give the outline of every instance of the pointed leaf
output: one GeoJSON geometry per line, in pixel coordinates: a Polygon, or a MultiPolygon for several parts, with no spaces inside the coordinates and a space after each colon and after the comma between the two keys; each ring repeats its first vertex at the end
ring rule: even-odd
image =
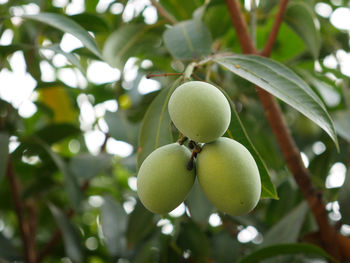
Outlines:
{"type": "Polygon", "coordinates": [[[292,244],[284,244],[271,246],[267,247],[257,250],[242,258],[237,263],[253,263],[262,261],[262,260],[270,258],[281,255],[302,254],[313,255],[321,257],[332,260],[332,262],[335,262],[330,255],[329,255],[321,248],[311,244],[301,243],[296,243],[292,244]]]}
{"type": "Polygon", "coordinates": [[[105,195],[104,199],[104,203],[102,207],[102,213],[101,217],[102,221],[102,229],[106,245],[110,254],[114,257],[122,255],[126,248],[126,242],[125,235],[127,223],[127,215],[122,206],[118,203],[111,197],[105,195]]]}
{"type": "Polygon", "coordinates": [[[284,16],[284,20],[300,37],[305,43],[307,47],[310,51],[314,58],[317,59],[319,54],[320,46],[320,37],[318,29],[317,29],[314,21],[315,17],[312,10],[309,5],[301,1],[297,2],[295,1],[291,1],[288,6],[284,16]]]}
{"type": "Polygon", "coordinates": [[[264,240],[260,247],[264,247],[275,244],[292,243],[297,241],[299,234],[300,230],[302,226],[308,210],[308,206],[306,202],[302,202],[289,213],[286,215],[264,235],[264,240]]]}
{"type": "Polygon", "coordinates": [[[0,233],[0,259],[8,260],[8,261],[12,262],[23,261],[22,257],[18,251],[16,251],[10,240],[6,238],[0,233]]]}
{"type": "Polygon", "coordinates": [[[139,137],[139,146],[138,151],[137,166],[140,167],[144,159],[153,151],[159,147],[163,145],[171,143],[173,141],[171,127],[171,122],[167,107],[168,101],[172,93],[179,85],[182,80],[182,77],[180,77],[172,84],[170,88],[166,88],[161,91],[153,101],[146,112],[143,120],[141,126],[139,137]]]}
{"type": "Polygon", "coordinates": [[[88,32],[87,30],[86,30],[73,20],[65,16],[59,14],[51,13],[40,13],[36,15],[24,15],[23,18],[29,19],[41,22],[56,28],[66,33],[70,33],[81,41],[83,45],[99,58],[102,57],[95,41],[88,32]]]}
{"type": "Polygon", "coordinates": [[[292,71],[283,65],[270,59],[252,55],[235,55],[233,56],[217,58],[215,61],[229,70],[247,80],[255,84],[283,101],[296,109],[313,121],[326,131],[338,147],[338,143],[333,123],[323,103],[306,83],[292,71]]]}
{"type": "Polygon", "coordinates": [[[278,199],[277,193],[275,188],[270,178],[268,170],[264,162],[252,143],[242,123],[230,98],[225,91],[220,88],[228,100],[231,108],[231,119],[230,124],[225,136],[235,140],[243,144],[247,148],[254,158],[257,164],[259,170],[261,182],[261,198],[269,198],[278,199]]]}
{"type": "Polygon", "coordinates": [[[64,214],[60,209],[55,206],[49,203],[49,207],[62,234],[65,251],[68,257],[72,259],[75,262],[83,262],[83,251],[81,245],[81,239],[78,231],[75,227],[64,214]]]}
{"type": "Polygon", "coordinates": [[[0,132],[0,180],[5,176],[7,164],[9,149],[8,150],[9,141],[9,137],[8,133],[4,132],[0,132]]]}
{"type": "Polygon", "coordinates": [[[350,143],[350,110],[346,110],[348,111],[338,111],[333,115],[335,127],[337,132],[342,138],[346,140],[350,143]]]}
{"type": "Polygon", "coordinates": [[[189,20],[187,21],[183,21],[168,29],[164,32],[163,37],[166,46],[172,56],[178,59],[194,59],[202,57],[211,54],[211,45],[212,39],[209,31],[202,21],[198,20],[189,20]]]}
{"type": "Polygon", "coordinates": [[[56,165],[57,167],[61,172],[64,178],[65,189],[70,200],[71,204],[75,211],[80,211],[80,205],[83,198],[82,192],[80,187],[76,178],[71,172],[68,168],[68,166],[66,162],[55,152],[50,148],[48,144],[45,143],[45,142],[38,138],[34,138],[35,141],[45,149],[45,150],[50,156],[56,165]]]}

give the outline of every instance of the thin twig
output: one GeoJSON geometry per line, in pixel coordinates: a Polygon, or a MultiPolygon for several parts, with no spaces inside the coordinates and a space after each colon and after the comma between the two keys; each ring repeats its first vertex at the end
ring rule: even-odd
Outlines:
{"type": "Polygon", "coordinates": [[[277,37],[278,31],[279,33],[280,26],[283,20],[283,16],[287,6],[288,2],[288,0],[281,0],[278,12],[275,19],[274,24],[271,31],[270,32],[268,39],[264,48],[261,54],[262,55],[267,57],[270,56],[271,52],[272,52],[273,46],[277,37]]]}
{"type": "MultiPolygon", "coordinates": [[[[321,193],[315,191],[312,185],[309,173],[302,161],[300,153],[290,133],[280,108],[273,96],[261,88],[257,87],[259,97],[272,130],[276,138],[288,167],[292,173],[298,185],[309,205],[317,222],[320,231],[323,247],[333,256],[338,259],[341,257],[336,241],[341,239],[336,238],[337,234],[335,229],[330,224],[321,193]]],[[[249,36],[246,23],[242,16],[237,0],[226,0],[228,8],[230,12],[231,18],[236,29],[237,35],[243,52],[249,54],[256,54],[257,52],[249,36]]],[[[264,56],[270,54],[279,29],[282,21],[282,17],[287,4],[289,0],[282,0],[280,4],[273,28],[263,52],[264,56]]]]}
{"type": "Polygon", "coordinates": [[[23,213],[23,204],[20,198],[20,192],[19,185],[16,179],[15,174],[13,168],[12,161],[9,157],[7,165],[7,170],[6,175],[9,181],[12,198],[14,204],[14,208],[18,221],[18,223],[24,248],[26,261],[29,263],[35,263],[36,261],[35,244],[31,238],[31,233],[28,223],[24,220],[23,213]]]}
{"type": "Polygon", "coordinates": [[[157,9],[158,13],[162,16],[168,21],[172,24],[176,24],[177,22],[176,18],[171,14],[166,11],[161,5],[160,3],[155,0],[151,0],[152,5],[157,9]]]}
{"type": "Polygon", "coordinates": [[[156,74],[148,73],[146,76],[147,80],[148,79],[156,77],[162,77],[175,76],[182,75],[185,73],[164,73],[156,74]]]}

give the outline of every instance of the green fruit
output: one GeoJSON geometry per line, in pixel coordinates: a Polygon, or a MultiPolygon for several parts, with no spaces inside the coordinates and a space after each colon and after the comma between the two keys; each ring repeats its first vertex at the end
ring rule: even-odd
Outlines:
{"type": "Polygon", "coordinates": [[[311,137],[319,135],[321,132],[321,128],[312,121],[303,115],[300,115],[295,119],[294,124],[294,130],[297,135],[308,137],[311,137]]]}
{"type": "Polygon", "coordinates": [[[140,200],[146,208],[154,213],[158,213],[161,214],[170,212],[183,202],[190,190],[194,182],[195,176],[194,168],[191,172],[186,167],[192,153],[184,146],[182,146],[177,143],[173,143],[159,148],[152,152],[143,162],[139,170],[137,178],[137,190],[140,200]]]}
{"type": "Polygon", "coordinates": [[[202,150],[198,155],[197,160],[197,174],[201,187],[208,198],[217,209],[234,216],[242,215],[251,211],[257,204],[259,200],[261,192],[261,183],[258,168],[253,157],[247,149],[241,144],[229,138],[222,137],[217,140],[204,146],[202,150]]]}
{"type": "Polygon", "coordinates": [[[230,106],[226,98],[221,91],[211,84],[199,81],[192,81],[183,84],[174,91],[169,100],[168,108],[171,119],[179,131],[186,136],[195,141],[205,143],[213,141],[224,134],[228,127],[230,122],[231,116],[230,106]]]}

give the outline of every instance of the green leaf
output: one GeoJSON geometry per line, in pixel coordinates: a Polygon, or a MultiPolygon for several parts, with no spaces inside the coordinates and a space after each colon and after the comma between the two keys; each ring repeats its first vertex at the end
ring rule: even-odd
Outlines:
{"type": "Polygon", "coordinates": [[[63,212],[58,208],[52,204],[49,204],[49,207],[61,232],[63,239],[64,246],[67,256],[75,262],[83,262],[83,257],[84,259],[81,243],[81,239],[78,231],[63,212]]]}
{"type": "Polygon", "coordinates": [[[302,226],[308,210],[308,206],[306,202],[302,202],[289,213],[284,216],[278,223],[268,230],[268,231],[264,236],[264,242],[258,247],[264,247],[275,244],[292,243],[297,241],[299,234],[300,230],[302,226]]]}
{"type": "Polygon", "coordinates": [[[123,254],[126,248],[126,242],[125,235],[127,223],[127,215],[122,206],[118,203],[111,197],[105,195],[104,199],[104,203],[102,207],[102,212],[101,216],[102,222],[102,229],[106,245],[109,252],[114,258],[123,254]]]}
{"type": "Polygon", "coordinates": [[[70,33],[81,41],[83,45],[99,58],[101,58],[100,52],[95,41],[87,31],[77,23],[73,20],[65,16],[59,14],[51,13],[40,13],[36,15],[24,15],[23,18],[29,19],[41,22],[56,28],[66,33],[70,33]]]}
{"type": "MultiPolygon", "coordinates": [[[[210,244],[208,238],[205,233],[198,226],[192,222],[190,222],[181,224],[180,232],[177,238],[177,242],[178,246],[184,250],[189,249],[191,252],[191,256],[196,259],[203,259],[207,258],[210,254],[210,244]]],[[[203,261],[198,260],[199,263],[203,261]]]]}
{"type": "Polygon", "coordinates": [[[8,260],[8,261],[12,262],[23,261],[23,259],[19,252],[15,250],[15,249],[12,244],[11,241],[6,238],[0,232],[0,259],[8,260]]]}
{"type": "Polygon", "coordinates": [[[339,191],[338,200],[340,206],[340,210],[342,218],[342,223],[350,225],[350,208],[349,204],[350,196],[350,169],[348,169],[346,175],[346,177],[344,183],[339,191]]]}
{"type": "Polygon", "coordinates": [[[79,24],[87,30],[96,33],[104,33],[108,32],[110,28],[108,24],[103,18],[102,16],[92,13],[80,13],[82,14],[77,14],[70,17],[73,20],[79,24]]]}
{"type": "Polygon", "coordinates": [[[171,122],[167,107],[168,101],[173,91],[178,87],[181,82],[183,78],[179,77],[172,85],[170,88],[166,88],[162,90],[152,102],[144,116],[141,126],[139,137],[139,146],[137,159],[137,163],[138,169],[146,157],[153,151],[159,147],[166,144],[173,142],[173,138],[171,128],[171,122]]]}
{"type": "Polygon", "coordinates": [[[186,204],[191,214],[191,218],[196,222],[200,224],[205,225],[208,223],[209,216],[210,216],[213,210],[213,206],[209,201],[203,192],[201,188],[197,179],[196,179],[194,184],[186,200],[186,204]]]}
{"type": "Polygon", "coordinates": [[[261,194],[261,198],[269,198],[278,199],[277,193],[275,188],[270,178],[268,170],[264,162],[252,143],[242,123],[230,98],[227,94],[223,89],[219,88],[224,94],[228,100],[231,108],[231,119],[230,124],[226,133],[226,136],[239,142],[243,144],[247,148],[254,158],[257,164],[259,171],[261,181],[262,189],[261,194]]]}
{"type": "Polygon", "coordinates": [[[54,124],[51,124],[46,126],[35,132],[35,135],[42,140],[49,144],[52,144],[58,142],[63,139],[68,138],[66,137],[77,135],[81,133],[81,130],[77,127],[76,126],[69,123],[58,123],[54,124]]]}
{"type": "Polygon", "coordinates": [[[177,59],[197,59],[204,56],[211,54],[211,46],[212,38],[209,31],[202,21],[198,20],[189,20],[187,21],[183,21],[168,29],[164,32],[163,37],[165,44],[171,55],[177,59]]]}
{"type": "Polygon", "coordinates": [[[137,145],[137,138],[139,130],[139,126],[127,120],[126,116],[119,110],[116,112],[111,112],[107,111],[104,117],[109,129],[109,134],[114,138],[117,140],[121,140],[129,143],[133,145],[137,145]]]}
{"type": "Polygon", "coordinates": [[[310,6],[305,3],[300,1],[296,2],[297,1],[291,1],[288,6],[284,16],[284,20],[288,25],[290,27],[296,32],[305,43],[308,48],[315,59],[317,59],[319,54],[320,46],[321,40],[320,42],[320,37],[318,29],[317,29],[314,21],[315,17],[313,11],[310,6]]]}
{"type": "Polygon", "coordinates": [[[74,174],[77,178],[86,179],[84,180],[90,179],[98,175],[99,173],[108,168],[111,167],[111,156],[107,154],[103,153],[96,156],[94,156],[88,153],[83,153],[72,158],[69,164],[69,169],[73,175],[74,174]]]}
{"type": "Polygon", "coordinates": [[[64,181],[65,189],[70,200],[71,204],[75,211],[79,212],[81,210],[80,205],[83,198],[83,195],[80,187],[78,183],[77,179],[71,172],[68,168],[68,166],[66,162],[55,152],[50,148],[48,144],[45,143],[45,142],[38,138],[34,138],[35,141],[44,148],[44,149],[50,156],[56,165],[59,170],[60,170],[64,178],[64,181]]]}
{"type": "Polygon", "coordinates": [[[9,143],[9,134],[5,132],[0,132],[0,180],[5,176],[7,164],[9,149],[8,147],[9,143]]]}
{"type": "Polygon", "coordinates": [[[338,111],[333,115],[335,127],[337,132],[342,138],[346,140],[350,143],[350,110],[346,110],[344,111],[338,111]]]}
{"type": "Polygon", "coordinates": [[[137,25],[133,24],[129,24],[121,27],[116,31],[109,36],[105,42],[103,49],[103,56],[104,60],[114,67],[121,69],[123,69],[124,65],[128,59],[132,56],[134,56],[141,51],[146,50],[146,48],[152,49],[155,48],[150,45],[156,41],[157,37],[150,34],[145,34],[153,27],[151,26],[137,25]]]}
{"type": "Polygon", "coordinates": [[[328,259],[332,260],[333,262],[336,261],[322,249],[316,246],[311,244],[301,243],[294,243],[292,244],[283,244],[266,247],[255,251],[246,256],[242,258],[237,262],[242,263],[252,263],[259,262],[265,259],[271,258],[279,255],[302,254],[314,255],[328,259]]]}
{"type": "Polygon", "coordinates": [[[236,55],[232,56],[218,58],[214,60],[232,72],[253,83],[275,96],[296,109],[313,121],[328,133],[338,148],[338,143],[333,123],[324,105],[320,99],[305,82],[292,71],[283,65],[270,59],[252,55],[236,55]]]}
{"type": "Polygon", "coordinates": [[[39,48],[44,49],[55,51],[53,52],[61,54],[64,56],[76,67],[84,74],[85,74],[85,70],[80,63],[79,59],[72,53],[68,53],[63,51],[58,44],[55,44],[53,45],[42,47],[39,48]]]}
{"type": "Polygon", "coordinates": [[[126,233],[128,248],[132,248],[140,241],[146,237],[151,233],[154,231],[155,225],[154,220],[153,222],[154,216],[154,214],[150,212],[144,207],[140,201],[138,201],[133,211],[130,215],[129,219],[126,233]]]}
{"type": "Polygon", "coordinates": [[[237,259],[239,257],[240,253],[240,247],[239,242],[235,239],[226,231],[223,231],[219,233],[214,235],[211,239],[212,247],[212,255],[215,263],[224,263],[233,262],[233,259],[237,259]]]}

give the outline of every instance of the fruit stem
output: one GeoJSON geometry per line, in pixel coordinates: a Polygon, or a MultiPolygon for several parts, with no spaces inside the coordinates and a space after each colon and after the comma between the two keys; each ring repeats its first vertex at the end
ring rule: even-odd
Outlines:
{"type": "Polygon", "coordinates": [[[146,76],[147,80],[148,79],[155,77],[164,77],[173,76],[184,75],[184,73],[166,73],[156,74],[148,73],[146,76]]]}
{"type": "Polygon", "coordinates": [[[179,136],[179,138],[177,142],[181,145],[185,144],[183,143],[186,142],[187,138],[188,139],[185,135],[184,137],[182,133],[180,133],[179,136]]]}

